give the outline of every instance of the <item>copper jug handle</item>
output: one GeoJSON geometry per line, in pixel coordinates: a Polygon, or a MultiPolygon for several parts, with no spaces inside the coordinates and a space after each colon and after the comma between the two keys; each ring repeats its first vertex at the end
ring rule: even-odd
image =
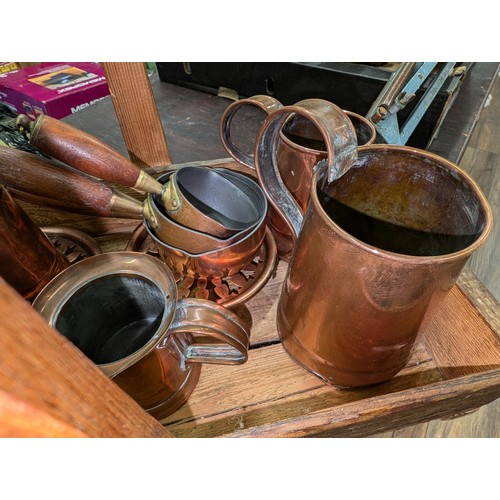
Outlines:
{"type": "Polygon", "coordinates": [[[258,107],[269,115],[284,106],[276,99],[267,95],[256,95],[251,97],[239,100],[232,103],[227,107],[222,116],[220,123],[219,133],[222,144],[228,153],[237,161],[248,168],[255,169],[253,156],[242,151],[234,142],[231,135],[231,124],[237,112],[243,107],[247,105],[258,107]]]}
{"type": "Polygon", "coordinates": [[[157,347],[162,348],[165,342],[173,335],[178,335],[176,344],[180,351],[181,359],[188,363],[203,363],[231,365],[245,363],[248,358],[249,339],[250,335],[249,331],[237,315],[222,306],[210,301],[200,299],[189,298],[178,301],[175,317],[169,329],[165,340],[157,347]],[[218,342],[195,342],[201,337],[207,337],[218,342]],[[193,343],[185,342],[186,333],[195,338],[193,343]]]}
{"type": "MultiPolygon", "coordinates": [[[[261,186],[269,201],[286,222],[292,234],[294,241],[298,238],[303,223],[303,215],[299,205],[287,189],[281,177],[277,162],[277,150],[280,137],[280,132],[286,120],[294,113],[302,116],[314,123],[322,135],[325,144],[327,155],[326,160],[322,160],[316,165],[315,170],[325,170],[328,183],[340,177],[351,168],[357,158],[357,141],[355,129],[351,121],[344,111],[337,106],[327,101],[320,99],[307,99],[290,106],[282,107],[268,116],[260,128],[255,147],[255,169],[261,186]]],[[[316,189],[313,182],[310,189],[316,189]]]]}

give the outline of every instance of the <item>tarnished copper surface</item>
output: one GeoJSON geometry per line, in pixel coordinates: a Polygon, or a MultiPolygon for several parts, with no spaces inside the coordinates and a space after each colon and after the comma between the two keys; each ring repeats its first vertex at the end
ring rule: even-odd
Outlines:
{"type": "Polygon", "coordinates": [[[12,197],[4,187],[0,185],[0,276],[15,289],[28,300],[32,300],[49,281],[69,265],[68,259],[60,252],[54,246],[51,242],[20,206],[12,197]]]}
{"type": "MultiPolygon", "coordinates": [[[[259,251],[252,261],[235,274],[221,278],[215,277],[209,280],[205,278],[196,279],[192,276],[186,276],[175,270],[174,277],[177,284],[179,298],[192,297],[212,300],[230,309],[247,302],[261,290],[272,276],[277,263],[277,249],[275,240],[270,229],[267,227],[264,241],[259,251]]],[[[144,226],[139,226],[126,247],[128,251],[134,251],[143,252],[159,258],[157,248],[144,226]]]]}
{"type": "Polygon", "coordinates": [[[54,245],[68,260],[71,265],[85,258],[102,253],[102,249],[95,239],[82,231],[73,228],[54,226],[43,226],[41,229],[54,245]]]}
{"type": "MultiPolygon", "coordinates": [[[[432,153],[404,146],[371,145],[359,148],[357,163],[341,177],[330,184],[325,183],[325,171],[319,170],[313,176],[309,202],[278,305],[277,326],[284,347],[297,362],[327,382],[342,387],[353,387],[374,384],[390,379],[406,365],[417,339],[426,329],[471,254],[486,242],[492,226],[492,215],[488,202],[475,182],[456,165],[432,153]]],[[[256,165],[262,164],[267,169],[270,164],[257,159],[256,165]]]]}
{"type": "Polygon", "coordinates": [[[243,107],[248,105],[257,107],[269,115],[284,106],[276,99],[267,95],[258,95],[245,99],[241,99],[230,104],[224,112],[221,118],[219,132],[221,141],[224,147],[232,157],[243,165],[254,169],[252,156],[242,151],[237,145],[233,139],[231,131],[231,125],[238,111],[243,107]]]}
{"type": "Polygon", "coordinates": [[[33,306],[51,325],[62,333],[145,409],[158,419],[162,419],[177,410],[187,399],[197,383],[201,363],[243,364],[248,358],[249,332],[246,326],[235,314],[213,302],[195,299],[177,300],[176,285],[172,273],[161,261],[143,253],[131,252],[113,252],[90,257],[71,266],[49,283],[34,301],[33,306]]]}
{"type": "MultiPolygon", "coordinates": [[[[277,162],[281,176],[285,185],[299,205],[303,213],[307,206],[314,166],[320,161],[326,159],[327,155],[324,140],[320,131],[315,124],[302,115],[292,115],[285,123],[280,133],[280,140],[277,147],[277,162]]],[[[273,230],[277,241],[279,256],[285,260],[289,260],[293,244],[290,230],[282,217],[272,207],[269,211],[269,223],[273,230]]],[[[372,123],[360,115],[349,111],[344,111],[352,123],[356,133],[358,146],[373,144],[376,137],[376,131],[372,123]]]]}
{"type": "Polygon", "coordinates": [[[209,279],[234,275],[251,262],[260,249],[264,240],[266,230],[265,217],[248,236],[225,248],[201,254],[191,254],[170,246],[158,239],[155,235],[147,221],[144,222],[149,236],[153,241],[160,258],[172,270],[186,276],[191,276],[195,278],[205,278],[209,279]]]}

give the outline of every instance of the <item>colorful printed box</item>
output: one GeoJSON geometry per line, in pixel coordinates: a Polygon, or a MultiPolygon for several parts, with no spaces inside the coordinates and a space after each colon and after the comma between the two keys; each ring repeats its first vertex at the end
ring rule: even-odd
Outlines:
{"type": "Polygon", "coordinates": [[[14,112],[28,115],[31,119],[35,119],[39,114],[45,114],[57,118],[62,118],[88,106],[109,95],[109,91],[103,70],[98,63],[42,63],[37,65],[0,74],[0,100],[9,106],[14,112]]]}

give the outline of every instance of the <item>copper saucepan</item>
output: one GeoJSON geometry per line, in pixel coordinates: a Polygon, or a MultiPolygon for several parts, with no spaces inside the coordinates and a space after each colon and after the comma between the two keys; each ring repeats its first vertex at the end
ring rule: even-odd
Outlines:
{"type": "Polygon", "coordinates": [[[18,125],[29,134],[30,143],[51,156],[80,171],[103,180],[159,196],[166,211],[172,219],[185,226],[222,238],[227,237],[237,231],[245,229],[255,221],[247,220],[252,212],[252,202],[239,192],[235,185],[217,177],[219,175],[212,169],[203,169],[195,171],[197,167],[179,170],[166,184],[162,184],[116,151],[96,138],[63,122],[42,114],[33,123],[25,115],[18,115],[18,125]],[[232,219],[231,214],[242,216],[242,220],[232,219]]]}
{"type": "Polygon", "coordinates": [[[212,302],[198,299],[177,299],[176,284],[171,270],[159,260],[146,254],[131,252],[115,252],[94,256],[75,264],[52,280],[37,297],[33,306],[51,325],[66,337],[147,411],[158,419],[164,418],[178,409],[188,398],[199,380],[201,363],[230,364],[243,364],[248,358],[249,330],[236,314],[212,302]]]}
{"type": "MultiPolygon", "coordinates": [[[[235,243],[242,240],[249,242],[244,238],[254,231],[257,225],[261,225],[267,212],[267,200],[260,186],[253,180],[242,174],[225,169],[218,168],[214,169],[217,173],[218,177],[234,184],[239,192],[246,197],[250,202],[252,210],[249,214],[241,214],[241,219],[247,218],[247,228],[239,231],[227,238],[218,238],[179,224],[170,218],[169,214],[164,209],[161,197],[154,195],[148,195],[145,205],[145,216],[150,228],[158,239],[170,246],[192,255],[196,255],[219,250],[230,247],[235,243]]],[[[167,183],[170,176],[175,175],[175,172],[168,172],[159,177],[160,181],[167,183]]],[[[181,174],[183,169],[191,167],[184,167],[176,172],[181,174]]],[[[243,205],[246,211],[249,205],[243,205]]],[[[240,248],[244,249],[245,243],[240,248]]],[[[252,255],[248,255],[251,261],[252,255]]]]}

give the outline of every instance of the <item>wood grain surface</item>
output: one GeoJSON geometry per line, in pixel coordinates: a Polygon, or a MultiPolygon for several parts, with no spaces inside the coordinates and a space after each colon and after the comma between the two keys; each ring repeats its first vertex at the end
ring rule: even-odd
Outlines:
{"type": "Polygon", "coordinates": [[[154,167],[172,164],[171,156],[148,75],[144,63],[112,62],[103,62],[102,66],[106,75],[114,108],[119,121],[121,130],[131,161],[139,167],[154,167]]]}
{"type": "Polygon", "coordinates": [[[166,437],[170,434],[141,408],[64,337],[49,327],[40,315],[0,278],[0,314],[2,321],[0,340],[0,382],[2,403],[9,403],[1,409],[5,420],[0,419],[0,436],[17,435],[44,436],[58,434],[86,435],[90,437],[166,437]],[[40,429],[33,425],[40,424],[40,429]]]}

